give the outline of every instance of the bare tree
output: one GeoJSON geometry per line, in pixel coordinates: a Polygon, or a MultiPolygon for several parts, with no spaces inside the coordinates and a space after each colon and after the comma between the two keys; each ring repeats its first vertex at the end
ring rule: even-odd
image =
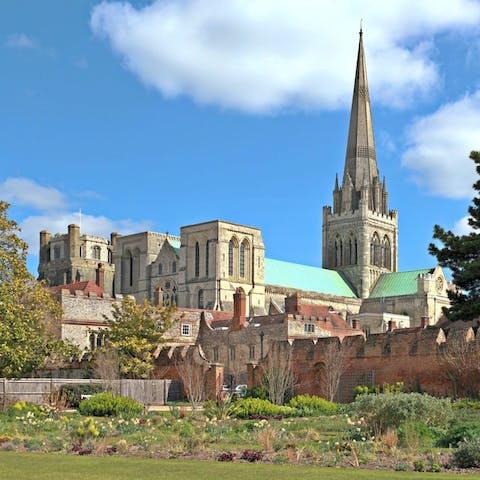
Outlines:
{"type": "Polygon", "coordinates": [[[454,397],[463,396],[468,396],[474,398],[478,398],[480,394],[478,385],[480,378],[480,341],[476,340],[472,329],[450,330],[447,340],[442,346],[440,353],[446,375],[452,383],[454,397]]]}
{"type": "Polygon", "coordinates": [[[188,399],[191,404],[193,409],[195,410],[198,404],[205,399],[205,386],[207,365],[202,361],[195,358],[196,356],[193,350],[190,349],[185,356],[177,355],[174,357],[175,367],[179,376],[183,383],[184,389],[188,399]]]}
{"type": "Polygon", "coordinates": [[[264,359],[262,363],[264,379],[268,390],[270,401],[278,405],[282,405],[287,394],[293,394],[294,383],[294,374],[292,366],[292,360],[291,347],[288,342],[273,342],[267,356],[264,359]]]}
{"type": "Polygon", "coordinates": [[[344,348],[337,337],[323,340],[324,349],[323,350],[323,362],[320,363],[319,376],[320,390],[323,397],[330,401],[334,401],[338,391],[341,377],[348,367],[350,363],[350,359],[348,354],[348,350],[344,348]]]}
{"type": "Polygon", "coordinates": [[[101,379],[105,389],[112,392],[117,392],[120,378],[120,364],[118,354],[116,350],[112,348],[102,348],[95,353],[94,374],[95,378],[101,379]]]}

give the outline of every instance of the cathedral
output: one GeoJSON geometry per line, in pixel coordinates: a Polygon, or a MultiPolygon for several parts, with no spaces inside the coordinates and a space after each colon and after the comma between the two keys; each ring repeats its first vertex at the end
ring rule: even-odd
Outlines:
{"type": "Polygon", "coordinates": [[[338,175],[334,183],[332,206],[323,206],[322,267],[307,266],[268,258],[260,229],[221,220],[215,220],[181,227],[179,237],[165,233],[143,232],[129,235],[111,234],[109,239],[81,233],[77,225],[69,225],[67,234],[40,232],[40,246],[39,279],[45,280],[52,286],[73,285],[77,282],[94,282],[107,296],[132,295],[138,301],[147,299],[156,304],[175,303],[177,307],[230,312],[234,310],[234,294],[240,292],[245,295],[247,313],[250,317],[285,313],[285,299],[296,296],[305,304],[325,306],[341,315],[348,323],[359,322],[366,333],[384,332],[390,324],[403,327],[435,324],[442,315],[442,307],[449,305],[447,295],[448,284],[440,266],[398,273],[398,212],[390,209],[386,179],[381,178],[377,161],[362,31],[360,34],[356,68],[343,174],[340,185],[338,175]]]}

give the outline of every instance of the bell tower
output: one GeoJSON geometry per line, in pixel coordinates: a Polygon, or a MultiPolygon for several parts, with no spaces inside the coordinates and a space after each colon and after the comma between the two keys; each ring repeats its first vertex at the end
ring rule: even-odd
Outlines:
{"type": "Polygon", "coordinates": [[[355,288],[360,298],[367,298],[380,273],[397,271],[398,257],[398,211],[388,209],[388,195],[385,177],[381,182],[377,163],[363,40],[363,33],[360,29],[358,52],[343,178],[340,187],[337,174],[333,192],[333,210],[331,206],[323,206],[323,226],[322,233],[323,267],[336,270],[344,274],[355,288]]]}

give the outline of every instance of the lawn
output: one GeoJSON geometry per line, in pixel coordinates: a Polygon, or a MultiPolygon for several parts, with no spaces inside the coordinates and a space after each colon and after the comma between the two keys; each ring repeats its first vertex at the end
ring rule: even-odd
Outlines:
{"type": "MultiPolygon", "coordinates": [[[[112,457],[83,457],[59,454],[44,454],[0,452],[0,479],[35,480],[117,480],[139,478],[145,480],[162,478],[162,480],[176,480],[228,478],[230,480],[243,480],[251,478],[274,478],[278,480],[294,478],[332,480],[355,479],[422,479],[433,478],[459,480],[458,474],[379,471],[356,469],[327,468],[283,465],[203,462],[184,460],[161,460],[140,458],[112,457]]],[[[480,475],[461,475],[462,479],[479,479],[480,475]]]]}

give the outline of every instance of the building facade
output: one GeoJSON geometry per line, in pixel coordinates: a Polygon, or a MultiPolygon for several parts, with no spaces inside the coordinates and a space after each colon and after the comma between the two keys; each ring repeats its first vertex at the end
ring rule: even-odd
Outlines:
{"type": "Polygon", "coordinates": [[[367,333],[377,329],[383,332],[390,320],[404,327],[435,323],[441,315],[443,306],[448,306],[447,283],[440,267],[398,273],[398,213],[388,207],[388,193],[385,178],[381,179],[377,162],[362,32],[360,32],[356,70],[343,176],[341,186],[336,178],[333,194],[333,206],[323,206],[322,256],[323,268],[296,264],[266,257],[261,230],[255,227],[217,220],[181,227],[179,236],[153,232],[145,232],[128,235],[111,234],[110,239],[80,234],[79,226],[69,225],[67,235],[40,232],[40,253],[39,278],[47,280],[50,285],[60,285],[77,281],[101,282],[108,295],[132,295],[139,301],[147,299],[154,303],[174,303],[181,308],[233,312],[235,292],[240,291],[246,296],[246,316],[253,317],[285,313],[285,299],[298,294],[306,304],[330,307],[351,324],[356,319],[367,333]]]}

